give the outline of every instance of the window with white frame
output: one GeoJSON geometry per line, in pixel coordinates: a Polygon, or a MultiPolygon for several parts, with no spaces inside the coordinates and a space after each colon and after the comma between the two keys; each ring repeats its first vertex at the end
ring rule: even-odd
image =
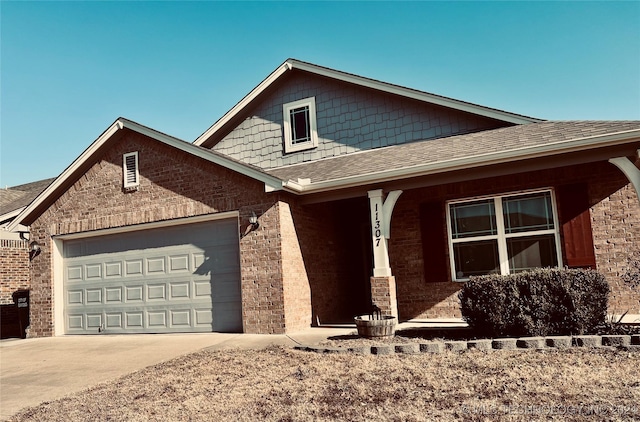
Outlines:
{"type": "Polygon", "coordinates": [[[125,189],[136,188],[139,184],[138,157],[138,152],[131,152],[123,155],[123,185],[125,189]]]}
{"type": "Polygon", "coordinates": [[[510,274],[541,267],[555,267],[561,265],[561,253],[557,220],[553,196],[550,190],[506,195],[487,198],[449,202],[447,215],[452,275],[452,280],[463,281],[474,275],[497,274],[510,274]]]}
{"type": "Polygon", "coordinates": [[[317,147],[317,127],[316,118],[315,97],[311,97],[304,99],[289,103],[283,105],[284,130],[284,139],[285,153],[289,153],[317,147]]]}

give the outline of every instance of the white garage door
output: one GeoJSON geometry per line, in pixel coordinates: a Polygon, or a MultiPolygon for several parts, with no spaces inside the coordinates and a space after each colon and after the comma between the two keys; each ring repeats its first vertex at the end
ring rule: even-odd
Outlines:
{"type": "Polygon", "coordinates": [[[205,332],[242,332],[238,226],[237,219],[228,219],[64,241],[64,261],[65,329],[68,334],[205,332]]]}

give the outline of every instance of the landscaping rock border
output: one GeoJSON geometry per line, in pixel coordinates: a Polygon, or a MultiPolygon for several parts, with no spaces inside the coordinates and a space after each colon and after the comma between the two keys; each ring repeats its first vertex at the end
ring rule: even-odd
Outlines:
{"type": "Polygon", "coordinates": [[[572,347],[602,348],[614,348],[618,347],[640,351],[640,335],[579,335],[571,336],[531,337],[471,340],[465,341],[446,341],[426,340],[422,342],[395,344],[381,344],[368,346],[344,347],[331,347],[298,345],[293,348],[299,350],[330,354],[349,353],[368,355],[416,354],[425,353],[441,353],[445,351],[458,352],[471,349],[484,351],[499,350],[528,350],[561,349],[572,347]]]}

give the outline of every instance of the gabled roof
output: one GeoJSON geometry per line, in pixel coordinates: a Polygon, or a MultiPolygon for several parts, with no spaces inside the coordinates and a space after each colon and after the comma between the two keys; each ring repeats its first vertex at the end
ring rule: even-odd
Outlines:
{"type": "Polygon", "coordinates": [[[640,142],[640,121],[550,121],[509,127],[386,147],[268,170],[269,174],[287,181],[284,188],[299,193],[314,193],[370,184],[448,172],[483,166],[513,162],[534,158],[550,157],[562,154],[630,144],[637,149],[640,142]]]}
{"type": "Polygon", "coordinates": [[[22,222],[29,224],[36,218],[43,205],[49,204],[60,196],[69,184],[85,171],[88,164],[99,151],[122,130],[126,129],[131,130],[195,156],[252,178],[265,184],[265,191],[279,190],[283,188],[283,182],[276,177],[270,175],[258,168],[238,161],[226,156],[181,140],[124,118],[119,118],[88,147],[80,156],[55,179],[8,225],[7,229],[12,230],[22,222]]]}
{"type": "Polygon", "coordinates": [[[515,124],[522,124],[542,121],[538,119],[500,110],[437,95],[344,72],[293,59],[288,59],[274,71],[230,110],[194,141],[195,145],[212,146],[205,143],[217,132],[251,105],[262,93],[279,80],[289,71],[298,70],[380,91],[462,111],[515,124]]]}

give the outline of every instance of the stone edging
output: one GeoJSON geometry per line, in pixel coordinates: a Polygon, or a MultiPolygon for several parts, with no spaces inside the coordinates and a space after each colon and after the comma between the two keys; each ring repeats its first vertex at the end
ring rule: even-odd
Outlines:
{"type": "Polygon", "coordinates": [[[487,351],[495,350],[538,349],[559,349],[573,347],[625,347],[640,350],[640,334],[634,335],[588,335],[566,336],[534,337],[487,339],[460,341],[426,341],[419,343],[386,344],[366,346],[340,347],[310,346],[300,345],[294,348],[298,350],[332,354],[351,353],[366,355],[418,354],[423,353],[440,353],[446,351],[461,351],[472,349],[487,351]]]}

